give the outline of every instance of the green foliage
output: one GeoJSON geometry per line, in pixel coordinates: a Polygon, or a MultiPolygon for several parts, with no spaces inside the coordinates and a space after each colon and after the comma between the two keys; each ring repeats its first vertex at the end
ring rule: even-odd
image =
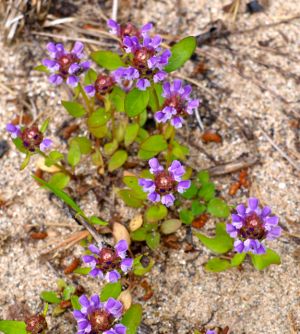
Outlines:
{"type": "Polygon", "coordinates": [[[126,161],[128,156],[127,152],[124,150],[117,150],[110,159],[108,163],[108,170],[111,172],[117,169],[123,165],[126,161]]]}
{"type": "Polygon", "coordinates": [[[26,168],[30,161],[30,157],[31,157],[30,153],[28,152],[25,157],[20,167],[20,170],[24,170],[26,168]]]}
{"type": "Polygon", "coordinates": [[[110,95],[110,100],[115,108],[118,112],[123,112],[125,111],[125,107],[124,105],[126,93],[120,88],[115,86],[110,95]]]}
{"type": "Polygon", "coordinates": [[[75,295],[72,295],[70,301],[71,299],[72,308],[75,310],[81,310],[81,304],[79,302],[79,297],[75,295]]]}
{"type": "Polygon", "coordinates": [[[210,259],[205,265],[205,269],[208,271],[213,272],[219,272],[224,271],[231,268],[231,263],[226,260],[225,260],[218,258],[212,258],[214,259],[210,259]]]}
{"type": "Polygon", "coordinates": [[[114,139],[113,140],[113,141],[108,143],[104,145],[104,153],[107,155],[112,155],[118,148],[118,141],[114,139]]]}
{"type": "Polygon", "coordinates": [[[110,115],[103,108],[99,108],[88,117],[87,124],[88,127],[90,132],[97,138],[101,138],[105,137],[108,131],[108,126],[107,128],[106,124],[110,118],[110,115]]]}
{"type": "Polygon", "coordinates": [[[130,117],[134,117],[142,113],[146,108],[148,104],[149,100],[149,92],[148,90],[144,91],[142,91],[136,88],[135,88],[129,92],[126,96],[125,99],[125,103],[124,105],[126,114],[130,117]]]}
{"type": "Polygon", "coordinates": [[[160,233],[156,231],[151,231],[153,232],[147,233],[146,238],[146,243],[150,249],[154,250],[158,248],[160,243],[160,233]]]}
{"type": "Polygon", "coordinates": [[[279,265],[281,262],[280,256],[274,251],[268,248],[267,248],[265,254],[259,255],[254,254],[250,253],[250,255],[252,262],[254,266],[257,270],[262,270],[271,265],[271,264],[275,264],[279,265]]]}
{"type": "Polygon", "coordinates": [[[181,40],[177,43],[171,48],[171,56],[169,60],[168,64],[165,68],[165,71],[170,72],[172,72],[178,69],[183,66],[186,61],[190,59],[190,58],[194,52],[196,47],[196,41],[195,37],[190,36],[181,40]]]}
{"type": "Polygon", "coordinates": [[[181,211],[180,209],[179,215],[181,220],[184,224],[189,225],[193,222],[194,218],[193,212],[187,209],[182,209],[181,211]]]}
{"type": "Polygon", "coordinates": [[[122,318],[121,323],[127,327],[126,334],[136,334],[137,332],[137,330],[141,322],[142,318],[142,306],[138,304],[133,304],[126,312],[122,318]]]}
{"type": "Polygon", "coordinates": [[[216,217],[222,218],[226,218],[229,216],[230,212],[228,205],[222,200],[218,198],[212,198],[209,202],[207,207],[207,211],[211,214],[216,217]]]}
{"type": "Polygon", "coordinates": [[[45,133],[48,127],[50,120],[49,118],[45,120],[42,124],[40,128],[40,131],[43,133],[45,133]]]}
{"type": "Polygon", "coordinates": [[[35,67],[34,68],[33,70],[49,74],[50,72],[48,68],[44,65],[39,65],[35,67]]]}
{"type": "Polygon", "coordinates": [[[46,302],[52,304],[57,304],[61,302],[61,299],[58,297],[56,292],[52,291],[44,291],[40,293],[40,298],[46,302]]]}
{"type": "Polygon", "coordinates": [[[67,157],[68,163],[73,167],[74,167],[80,162],[81,156],[80,146],[75,142],[71,143],[70,144],[69,149],[67,157]]]}
{"type": "Polygon", "coordinates": [[[154,260],[153,259],[148,257],[149,261],[148,265],[143,264],[143,259],[144,255],[140,255],[134,259],[133,267],[133,271],[134,275],[141,276],[145,275],[146,273],[150,272],[154,264],[154,260]]]}
{"type": "Polygon", "coordinates": [[[62,101],[62,104],[67,111],[70,115],[76,118],[83,117],[81,116],[85,115],[86,111],[84,107],[84,106],[77,102],[69,101],[62,101]]]}
{"type": "Polygon", "coordinates": [[[104,226],[108,225],[108,223],[102,220],[95,216],[91,216],[89,219],[89,222],[92,224],[97,225],[104,226]]]}
{"type": "Polygon", "coordinates": [[[136,197],[133,191],[129,189],[121,189],[118,193],[119,196],[125,203],[127,205],[130,207],[137,208],[142,207],[143,203],[143,200],[136,197]]]}
{"type": "Polygon", "coordinates": [[[163,205],[162,204],[158,204],[148,208],[145,213],[145,220],[149,223],[157,222],[158,221],[163,219],[167,216],[168,212],[167,208],[163,205]]]}
{"type": "Polygon", "coordinates": [[[110,51],[95,51],[97,52],[92,52],[90,56],[98,65],[106,69],[111,70],[115,70],[125,65],[118,54],[115,53],[110,51]]]}
{"type": "Polygon", "coordinates": [[[186,199],[190,199],[194,198],[197,194],[198,193],[198,189],[197,185],[193,182],[192,181],[190,188],[189,188],[181,195],[186,199]]]}
{"type": "Polygon", "coordinates": [[[90,85],[94,83],[96,81],[97,77],[97,72],[90,68],[86,73],[84,77],[84,85],[90,85]]]}
{"type": "Polygon", "coordinates": [[[234,267],[238,266],[245,260],[246,254],[247,253],[236,253],[232,259],[231,260],[231,266],[234,267]]]}
{"type": "Polygon", "coordinates": [[[155,156],[162,151],[166,150],[168,145],[166,141],[162,135],[154,135],[149,137],[144,141],[143,141],[140,147],[140,149],[138,153],[138,156],[140,159],[147,160],[155,156]]]}
{"type": "Polygon", "coordinates": [[[191,208],[192,214],[193,212],[194,217],[196,217],[202,214],[206,211],[206,206],[203,204],[198,201],[200,200],[194,200],[192,203],[191,208]]]}
{"type": "Polygon", "coordinates": [[[24,147],[23,142],[21,138],[18,137],[13,139],[12,140],[14,144],[18,150],[19,151],[22,153],[26,153],[27,155],[28,150],[24,147]]]}
{"type": "Polygon", "coordinates": [[[66,187],[70,181],[70,176],[61,172],[59,172],[54,174],[53,174],[49,180],[49,184],[50,184],[60,189],[62,189],[66,187]]]}
{"type": "Polygon", "coordinates": [[[206,201],[208,201],[214,198],[215,196],[215,185],[213,183],[209,182],[203,184],[198,193],[199,197],[205,200],[206,201]]]}
{"type": "Polygon", "coordinates": [[[100,298],[100,299],[102,302],[106,301],[110,298],[114,298],[117,299],[120,294],[122,290],[122,286],[120,282],[115,282],[117,283],[109,283],[104,286],[101,291],[100,298]]]}
{"type": "Polygon", "coordinates": [[[175,232],[180,228],[182,224],[181,220],[175,219],[170,219],[165,221],[161,224],[160,229],[161,233],[166,234],[171,234],[175,232]]]}
{"type": "Polygon", "coordinates": [[[125,146],[128,146],[133,143],[137,136],[139,131],[139,125],[136,123],[131,123],[133,124],[129,124],[126,126],[125,133],[124,142],[125,146]]]}
{"type": "Polygon", "coordinates": [[[200,233],[195,234],[198,238],[207,248],[216,253],[220,254],[225,253],[232,249],[233,247],[233,239],[227,234],[226,229],[226,225],[223,223],[219,223],[217,224],[216,225],[216,233],[215,237],[211,238],[206,237],[206,236],[200,233]]]}
{"type": "Polygon", "coordinates": [[[7,320],[0,320],[0,332],[2,332],[5,334],[27,334],[25,322],[21,321],[7,320]]]}
{"type": "Polygon", "coordinates": [[[189,149],[186,146],[182,145],[181,145],[176,141],[174,141],[173,144],[172,155],[173,153],[174,157],[184,161],[185,159],[186,161],[186,157],[189,153],[189,149]]]}
{"type": "Polygon", "coordinates": [[[70,147],[71,146],[76,143],[79,147],[80,153],[83,154],[87,154],[91,153],[92,149],[92,144],[90,140],[87,137],[81,136],[77,137],[73,137],[69,142],[70,147]]]}
{"type": "Polygon", "coordinates": [[[48,168],[49,167],[57,163],[64,158],[63,154],[57,151],[53,151],[48,154],[47,158],[45,158],[45,164],[48,168]]]}

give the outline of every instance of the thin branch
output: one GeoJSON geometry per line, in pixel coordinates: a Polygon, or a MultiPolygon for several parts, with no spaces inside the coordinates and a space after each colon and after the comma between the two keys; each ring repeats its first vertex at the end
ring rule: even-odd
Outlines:
{"type": "Polygon", "coordinates": [[[112,13],[111,17],[112,17],[113,20],[117,21],[118,5],[118,0],[113,0],[112,13]]]}

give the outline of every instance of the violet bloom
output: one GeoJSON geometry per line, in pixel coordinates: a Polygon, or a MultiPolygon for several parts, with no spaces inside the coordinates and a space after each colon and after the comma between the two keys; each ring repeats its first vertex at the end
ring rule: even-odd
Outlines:
{"type": "Polygon", "coordinates": [[[208,330],[207,329],[206,334],[217,334],[215,330],[208,330]]]}
{"type": "Polygon", "coordinates": [[[126,329],[127,329],[124,325],[116,323],[123,313],[123,306],[121,302],[113,298],[109,298],[106,302],[102,303],[100,299],[98,294],[91,296],[90,301],[84,294],[79,298],[79,302],[82,306],[80,311],[76,310],[72,313],[77,322],[78,328],[77,334],[101,334],[126,334],[126,329]]]}
{"type": "Polygon", "coordinates": [[[149,160],[150,172],[154,175],[154,179],[149,179],[139,178],[139,185],[143,187],[144,192],[148,192],[148,199],[153,202],[160,202],[168,207],[173,205],[175,198],[173,193],[176,192],[183,193],[189,188],[191,184],[191,180],[182,180],[182,177],[185,173],[185,169],[178,160],[174,160],[170,166],[167,171],[160,165],[157,158],[153,158],[149,160]]]}
{"type": "Polygon", "coordinates": [[[17,137],[21,138],[22,142],[23,142],[23,146],[31,152],[33,152],[37,149],[40,149],[41,151],[45,151],[51,147],[52,145],[52,140],[48,138],[44,138],[43,133],[35,126],[28,127],[21,130],[20,126],[16,126],[12,124],[7,124],[6,128],[7,130],[11,135],[13,139],[17,138],[17,137]]]}
{"type": "Polygon", "coordinates": [[[122,41],[124,37],[129,36],[136,36],[140,38],[140,37],[145,35],[152,29],[153,25],[150,23],[145,24],[142,28],[138,29],[136,26],[129,22],[129,23],[121,25],[119,24],[115,21],[111,19],[110,18],[107,22],[107,26],[109,27],[111,33],[118,36],[122,41]]]}
{"type": "Polygon", "coordinates": [[[95,96],[96,95],[101,101],[102,96],[106,94],[111,92],[115,84],[114,78],[112,76],[104,74],[98,74],[97,78],[93,84],[89,85],[84,88],[87,95],[91,97],[95,96]]]}
{"type": "Polygon", "coordinates": [[[191,99],[190,96],[192,89],[190,85],[183,86],[182,80],[176,78],[171,85],[170,81],[163,84],[163,92],[162,96],[165,97],[165,101],[163,105],[161,110],[155,113],[155,118],[158,123],[165,123],[170,121],[171,125],[177,128],[181,128],[183,124],[184,118],[187,115],[192,115],[194,110],[198,108],[199,104],[199,100],[195,99],[196,100],[191,99]]]}
{"type": "Polygon", "coordinates": [[[47,48],[51,59],[44,59],[42,63],[53,73],[49,77],[50,82],[55,85],[60,85],[64,81],[72,87],[77,87],[79,80],[79,76],[90,68],[91,63],[88,61],[81,62],[81,60],[84,56],[83,50],[85,46],[80,42],[75,42],[74,46],[71,52],[65,51],[63,44],[59,43],[56,44],[51,42],[52,43],[48,43],[47,48]]]}
{"type": "Polygon", "coordinates": [[[265,254],[266,249],[262,242],[264,239],[271,240],[278,238],[281,233],[281,229],[278,225],[279,219],[277,216],[271,216],[271,210],[268,206],[261,208],[259,206],[259,200],[256,198],[249,198],[248,203],[248,208],[241,204],[236,207],[237,214],[232,214],[232,223],[226,225],[227,232],[231,237],[236,239],[234,243],[234,248],[238,253],[251,252],[254,254],[265,254]]]}
{"type": "Polygon", "coordinates": [[[132,258],[127,257],[128,243],[124,240],[120,240],[115,246],[114,248],[110,247],[96,247],[95,245],[91,245],[87,248],[94,254],[92,255],[87,255],[83,256],[83,261],[91,266],[92,269],[89,274],[93,277],[99,277],[100,279],[104,279],[109,282],[117,282],[121,277],[121,272],[126,273],[132,268],[133,262],[132,258]]]}

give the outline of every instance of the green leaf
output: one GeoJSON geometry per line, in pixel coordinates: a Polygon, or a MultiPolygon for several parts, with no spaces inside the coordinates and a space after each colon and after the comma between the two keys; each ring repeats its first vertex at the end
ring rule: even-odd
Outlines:
{"type": "Polygon", "coordinates": [[[126,312],[122,318],[121,323],[126,326],[127,330],[126,329],[126,334],[136,334],[137,332],[137,330],[141,322],[142,318],[142,306],[138,304],[133,304],[126,312]]]}
{"type": "Polygon", "coordinates": [[[80,303],[79,302],[79,297],[76,295],[72,295],[70,299],[71,300],[72,308],[75,310],[81,310],[82,307],[80,303]]]}
{"type": "Polygon", "coordinates": [[[23,161],[20,167],[20,170],[24,170],[26,168],[30,161],[30,157],[31,157],[30,153],[27,153],[24,160],[23,161]]]}
{"type": "Polygon", "coordinates": [[[132,232],[131,233],[130,235],[132,240],[137,241],[142,241],[146,240],[148,230],[143,227],[140,228],[132,232]]]}
{"type": "Polygon", "coordinates": [[[123,182],[130,188],[134,191],[133,193],[135,197],[139,199],[144,200],[147,198],[147,194],[143,191],[142,187],[138,184],[138,178],[134,176],[124,176],[123,178],[123,182]]]}
{"type": "Polygon", "coordinates": [[[62,298],[65,300],[70,300],[72,294],[74,294],[76,289],[75,288],[74,286],[70,285],[68,285],[63,291],[62,298]]]}
{"type": "Polygon", "coordinates": [[[91,216],[89,219],[89,222],[92,224],[97,225],[104,226],[108,225],[108,223],[102,220],[95,216],[91,216]]]}
{"type": "Polygon", "coordinates": [[[16,147],[20,152],[25,153],[27,154],[28,152],[28,150],[24,147],[23,142],[21,138],[17,137],[17,138],[12,139],[13,142],[16,147]]]}
{"type": "Polygon", "coordinates": [[[231,265],[229,261],[223,259],[217,258],[212,258],[214,259],[210,259],[205,265],[205,269],[210,272],[221,272],[231,268],[231,265]]]}
{"type": "Polygon", "coordinates": [[[96,81],[97,77],[97,72],[90,68],[86,73],[84,77],[84,85],[90,85],[94,83],[96,81]]]}
{"type": "Polygon", "coordinates": [[[122,122],[117,123],[117,127],[116,125],[113,132],[113,138],[117,140],[120,143],[124,140],[126,124],[123,120],[122,122]]]}
{"type": "Polygon", "coordinates": [[[117,283],[109,283],[105,285],[102,289],[100,296],[100,300],[103,302],[108,300],[109,298],[113,298],[117,299],[120,294],[122,290],[122,286],[120,282],[115,282],[117,283]]]}
{"type": "Polygon", "coordinates": [[[125,66],[119,55],[113,52],[109,51],[95,51],[97,52],[92,52],[90,56],[98,65],[109,70],[115,70],[121,67],[125,66]]]}
{"type": "Polygon", "coordinates": [[[52,153],[51,151],[46,159],[45,157],[45,164],[48,168],[49,167],[53,165],[58,162],[64,158],[63,154],[57,151],[52,151],[52,153]]]}
{"type": "Polygon", "coordinates": [[[84,107],[84,106],[79,103],[71,101],[62,101],[62,104],[66,110],[67,110],[70,115],[76,118],[83,117],[81,116],[85,115],[86,111],[84,107]]]}
{"type": "Polygon", "coordinates": [[[189,188],[183,193],[180,195],[186,199],[191,199],[196,196],[198,191],[198,187],[192,182],[190,188],[189,188]]]}
{"type": "Polygon", "coordinates": [[[148,91],[150,92],[149,99],[149,105],[153,112],[155,112],[159,110],[158,108],[157,110],[157,103],[156,99],[157,97],[158,101],[160,107],[164,102],[165,98],[162,95],[163,89],[161,84],[155,83],[154,85],[155,93],[152,88],[148,91]],[[155,95],[156,93],[156,97],[155,95]]]}
{"type": "Polygon", "coordinates": [[[40,295],[40,298],[46,302],[50,303],[51,304],[57,304],[61,302],[61,300],[54,291],[42,291],[40,295]]]}
{"type": "Polygon", "coordinates": [[[216,224],[216,236],[212,238],[207,237],[201,233],[197,233],[195,234],[199,239],[207,248],[216,253],[220,254],[225,253],[232,249],[233,245],[233,239],[227,234],[226,229],[226,225],[223,223],[220,223],[216,224]]]}
{"type": "Polygon", "coordinates": [[[91,155],[92,161],[93,164],[98,167],[103,166],[103,160],[102,155],[99,149],[98,148],[94,150],[96,151],[91,155]]]}
{"type": "Polygon", "coordinates": [[[167,216],[168,212],[167,208],[163,205],[161,204],[156,205],[152,206],[146,210],[145,215],[145,220],[149,223],[157,222],[158,221],[163,219],[167,216]]]}
{"type": "Polygon", "coordinates": [[[87,138],[83,136],[79,136],[81,137],[73,137],[69,142],[70,145],[73,145],[74,143],[78,144],[80,151],[81,154],[87,154],[91,153],[92,147],[91,141],[87,138]]]}
{"type": "Polygon", "coordinates": [[[84,214],[80,207],[76,204],[74,200],[70,197],[66,193],[55,186],[48,183],[42,179],[39,178],[34,175],[32,175],[32,177],[46,188],[52,192],[65,203],[78,213],[84,216],[84,214]]]}
{"type": "Polygon", "coordinates": [[[48,127],[50,120],[50,118],[47,118],[42,124],[41,128],[40,129],[41,132],[44,133],[45,133],[48,127]]]}
{"type": "Polygon", "coordinates": [[[134,196],[135,195],[133,191],[128,189],[123,189],[119,191],[118,194],[120,197],[125,203],[127,205],[131,207],[138,208],[142,206],[144,201],[134,196]]]}
{"type": "Polygon", "coordinates": [[[174,140],[173,145],[172,154],[177,158],[179,158],[181,160],[186,160],[186,155],[190,154],[189,153],[189,149],[186,146],[182,145],[181,145],[175,141],[174,140]]]}
{"type": "Polygon", "coordinates": [[[210,200],[207,206],[207,211],[212,215],[219,218],[226,218],[229,216],[230,212],[228,205],[222,200],[218,198],[214,198],[210,200]]]}
{"type": "Polygon", "coordinates": [[[33,70],[46,73],[50,73],[50,70],[44,65],[39,65],[35,67],[34,66],[33,70]]]}
{"type": "Polygon", "coordinates": [[[143,259],[144,255],[140,255],[134,259],[133,267],[133,271],[134,275],[141,276],[142,276],[149,272],[152,268],[155,262],[154,261],[152,258],[147,257],[149,260],[148,264],[145,266],[143,259]]]}
{"type": "Polygon", "coordinates": [[[21,321],[7,320],[0,320],[0,331],[4,333],[5,334],[27,334],[25,322],[21,321]]]}
{"type": "Polygon", "coordinates": [[[246,253],[236,253],[232,259],[231,260],[231,266],[235,267],[240,265],[244,260],[246,256],[246,253]]]}
{"type": "Polygon", "coordinates": [[[203,204],[198,201],[200,200],[194,200],[192,203],[191,210],[194,216],[198,216],[205,212],[206,210],[206,206],[203,204]]]}
{"type": "Polygon", "coordinates": [[[154,250],[159,247],[160,241],[160,233],[156,231],[152,231],[146,235],[146,242],[149,248],[152,248],[150,249],[154,250]]]}
{"type": "Polygon", "coordinates": [[[265,254],[258,255],[250,253],[251,259],[254,266],[257,270],[262,270],[272,264],[277,264],[277,265],[281,264],[281,260],[279,255],[274,251],[268,248],[267,249],[265,254]]]}
{"type": "Polygon", "coordinates": [[[87,124],[89,128],[96,128],[105,125],[108,121],[110,117],[110,115],[102,108],[100,108],[98,109],[90,115],[87,121],[87,124]]]}
{"type": "Polygon", "coordinates": [[[154,151],[150,152],[152,151],[147,151],[140,149],[138,152],[138,158],[144,160],[148,160],[153,157],[157,155],[159,152],[154,151]]]}
{"type": "Polygon", "coordinates": [[[142,143],[140,148],[143,150],[151,152],[160,152],[167,149],[167,143],[163,136],[161,135],[154,135],[149,137],[142,143]]]}
{"type": "Polygon", "coordinates": [[[76,268],[73,272],[73,273],[83,275],[88,275],[91,270],[91,268],[89,267],[78,267],[80,268],[76,268]]]}
{"type": "Polygon", "coordinates": [[[209,174],[207,170],[203,170],[201,171],[197,174],[197,178],[198,180],[202,185],[208,182],[209,182],[210,179],[209,174]]]}
{"type": "Polygon", "coordinates": [[[171,56],[169,60],[168,65],[163,69],[167,72],[171,72],[176,70],[183,66],[186,61],[191,57],[195,50],[196,46],[196,41],[195,37],[190,36],[181,40],[177,43],[171,48],[171,56]]]}
{"type": "MultiPolygon", "coordinates": [[[[198,193],[198,196],[206,201],[208,201],[215,197],[215,187],[214,183],[208,182],[203,184],[198,193]]],[[[221,217],[223,217],[222,215],[221,217]]]]}
{"type": "Polygon", "coordinates": [[[112,155],[118,148],[118,141],[114,139],[113,141],[105,144],[104,147],[104,153],[107,155],[112,155]]]}
{"type": "Polygon", "coordinates": [[[62,314],[67,310],[63,308],[59,305],[58,305],[55,307],[54,308],[52,312],[52,316],[55,317],[56,317],[62,314]]]}
{"type": "Polygon", "coordinates": [[[75,142],[70,145],[70,146],[67,157],[68,163],[73,167],[74,167],[79,163],[81,158],[81,154],[79,145],[75,142]]]}
{"type": "Polygon", "coordinates": [[[125,100],[125,106],[124,104],[126,114],[130,117],[134,117],[138,115],[143,112],[146,108],[148,104],[149,98],[149,92],[148,90],[144,91],[140,91],[139,89],[135,88],[132,90],[126,95],[125,100]]]}
{"type": "Polygon", "coordinates": [[[114,87],[114,88],[110,95],[110,99],[115,108],[118,112],[123,112],[125,111],[125,107],[124,105],[126,93],[119,87],[114,87]]]}
{"type": "Polygon", "coordinates": [[[138,132],[138,134],[136,138],[136,142],[140,144],[141,143],[146,140],[149,136],[149,134],[145,129],[141,128],[140,128],[138,132]]]}
{"type": "Polygon", "coordinates": [[[110,159],[108,163],[108,170],[111,172],[122,166],[126,161],[128,156],[127,152],[124,150],[118,150],[118,151],[114,153],[112,157],[110,159]]]}
{"type": "Polygon", "coordinates": [[[179,214],[181,221],[185,224],[189,225],[193,222],[194,218],[194,216],[191,210],[183,209],[181,210],[180,210],[179,214]]]}
{"type": "Polygon", "coordinates": [[[53,185],[58,188],[61,189],[65,188],[68,184],[70,181],[70,176],[60,172],[53,174],[49,180],[49,184],[53,185]]]}
{"type": "Polygon", "coordinates": [[[171,234],[175,232],[180,228],[182,224],[181,220],[175,219],[170,219],[165,221],[161,224],[160,229],[161,233],[166,234],[171,234]]]}
{"type": "Polygon", "coordinates": [[[125,134],[124,141],[125,146],[128,146],[133,143],[138,134],[139,129],[139,125],[136,123],[132,123],[134,124],[128,124],[125,130],[125,134]]]}

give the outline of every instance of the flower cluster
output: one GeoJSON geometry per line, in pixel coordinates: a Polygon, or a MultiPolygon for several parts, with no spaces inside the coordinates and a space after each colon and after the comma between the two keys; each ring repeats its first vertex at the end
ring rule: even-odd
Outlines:
{"type": "Polygon", "coordinates": [[[179,79],[175,79],[173,83],[165,82],[163,85],[163,92],[162,96],[165,97],[165,100],[161,110],[155,113],[155,118],[158,123],[165,123],[170,121],[171,125],[177,128],[182,127],[183,122],[183,118],[187,115],[191,115],[195,109],[197,109],[199,105],[199,100],[195,99],[191,99],[190,96],[192,89],[190,85],[183,86],[183,82],[179,79]]]}
{"type": "Polygon", "coordinates": [[[115,84],[115,79],[110,75],[102,74],[98,74],[97,78],[93,84],[85,86],[85,91],[89,97],[92,97],[96,95],[101,101],[101,96],[111,92],[115,84]]]}
{"type": "Polygon", "coordinates": [[[128,91],[135,85],[140,90],[145,90],[150,86],[152,82],[159,82],[164,80],[167,74],[163,69],[168,63],[169,58],[172,53],[168,50],[162,50],[161,45],[162,38],[158,35],[151,37],[148,34],[152,28],[152,24],[148,23],[139,30],[133,24],[128,24],[125,26],[121,26],[116,22],[112,20],[108,20],[108,25],[111,29],[111,32],[117,35],[121,40],[121,46],[127,55],[125,61],[128,66],[119,68],[113,72],[114,79],[122,88],[128,91]]]}
{"type": "Polygon", "coordinates": [[[263,239],[272,240],[279,237],[281,233],[281,229],[278,225],[279,219],[277,216],[271,216],[271,209],[267,206],[260,208],[259,205],[259,200],[256,198],[250,198],[248,201],[248,208],[241,204],[236,207],[236,213],[232,215],[232,223],[226,225],[227,232],[231,237],[236,239],[234,243],[234,248],[238,253],[247,252],[251,252],[254,254],[263,254],[267,251],[265,247],[262,243],[263,239]]]}
{"type": "Polygon", "coordinates": [[[149,160],[150,172],[154,175],[154,179],[149,179],[139,178],[139,185],[143,187],[143,190],[148,193],[148,199],[153,202],[157,202],[161,201],[161,203],[168,207],[173,205],[175,200],[174,191],[181,193],[185,192],[191,185],[191,180],[182,180],[182,177],[185,173],[185,169],[178,160],[174,160],[168,170],[164,170],[163,166],[160,165],[158,159],[154,158],[149,160]]]}
{"type": "Polygon", "coordinates": [[[47,330],[48,326],[44,315],[40,314],[39,314],[28,317],[25,321],[27,334],[28,333],[31,334],[38,334],[45,333],[45,330],[47,330]]]}
{"type": "Polygon", "coordinates": [[[91,297],[90,300],[84,294],[79,298],[79,302],[82,306],[80,311],[76,309],[73,314],[77,322],[78,328],[77,334],[126,334],[126,327],[123,325],[116,322],[122,317],[123,311],[123,306],[121,302],[113,298],[109,298],[105,303],[100,302],[100,297],[96,294],[91,297]]]}
{"type": "Polygon", "coordinates": [[[77,87],[79,80],[79,76],[90,68],[91,63],[88,61],[81,62],[81,60],[84,56],[83,50],[85,46],[80,42],[76,42],[71,52],[66,51],[61,43],[56,44],[51,42],[47,45],[47,49],[49,53],[51,59],[44,59],[42,63],[47,67],[52,74],[49,76],[49,80],[52,84],[56,85],[60,85],[64,81],[72,87],[77,87]]]}
{"type": "Polygon", "coordinates": [[[133,262],[132,258],[127,257],[128,244],[125,240],[121,240],[116,244],[114,248],[110,247],[97,247],[94,245],[90,245],[89,249],[94,255],[87,255],[83,256],[83,261],[89,265],[90,265],[92,269],[89,274],[93,277],[105,278],[109,282],[115,282],[119,280],[121,276],[120,272],[126,273],[132,268],[133,262]]]}
{"type": "Polygon", "coordinates": [[[9,123],[8,125],[7,123],[6,129],[11,135],[12,139],[21,138],[23,145],[28,151],[33,152],[37,149],[44,151],[50,148],[52,144],[52,140],[48,138],[44,138],[43,134],[35,125],[30,127],[26,127],[22,129],[20,126],[9,123]]]}

